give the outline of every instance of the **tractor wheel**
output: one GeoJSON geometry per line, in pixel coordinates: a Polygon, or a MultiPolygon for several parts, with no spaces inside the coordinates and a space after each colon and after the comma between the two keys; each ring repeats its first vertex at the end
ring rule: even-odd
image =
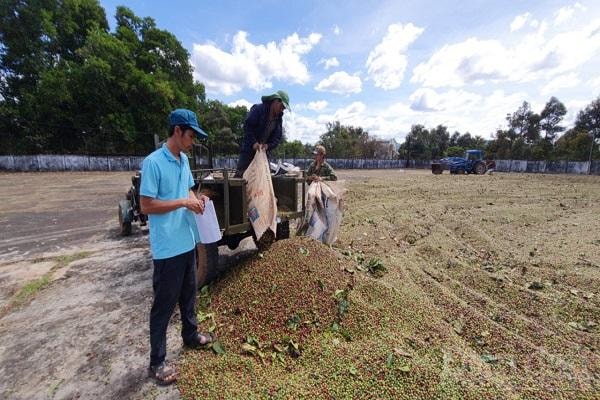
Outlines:
{"type": "Polygon", "coordinates": [[[130,201],[126,200],[120,200],[119,203],[118,216],[121,236],[127,236],[131,235],[132,231],[132,223],[130,215],[131,205],[130,201]]]}
{"type": "Polygon", "coordinates": [[[252,234],[255,244],[258,249],[259,252],[262,252],[267,251],[275,240],[275,236],[271,230],[267,229],[263,234],[260,239],[261,240],[257,240],[256,234],[253,232],[253,234],[252,234]]]}
{"type": "Polygon", "coordinates": [[[276,240],[278,240],[289,239],[290,235],[289,219],[281,222],[277,224],[277,229],[276,240]]]}
{"type": "Polygon", "coordinates": [[[198,244],[196,247],[196,269],[197,287],[200,288],[215,279],[217,275],[218,263],[218,247],[216,243],[212,243],[210,244],[198,244]]]}
{"type": "Polygon", "coordinates": [[[475,174],[481,175],[485,174],[486,170],[486,167],[484,163],[483,162],[479,162],[474,166],[473,170],[475,174]]]}

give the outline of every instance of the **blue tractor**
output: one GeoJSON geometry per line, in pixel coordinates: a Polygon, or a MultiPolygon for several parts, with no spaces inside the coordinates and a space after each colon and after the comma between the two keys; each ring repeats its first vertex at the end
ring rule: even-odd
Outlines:
{"type": "Polygon", "coordinates": [[[431,166],[433,174],[441,174],[444,169],[448,169],[451,174],[476,174],[480,175],[485,174],[488,169],[493,168],[494,161],[486,161],[484,158],[484,152],[481,150],[467,150],[464,157],[449,157],[442,159],[438,162],[432,162],[431,166]]]}

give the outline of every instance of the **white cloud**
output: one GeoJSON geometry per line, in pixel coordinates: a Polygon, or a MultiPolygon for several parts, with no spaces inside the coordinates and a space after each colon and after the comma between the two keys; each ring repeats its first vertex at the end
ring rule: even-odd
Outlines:
{"type": "Polygon", "coordinates": [[[403,79],[405,69],[407,65],[407,58],[405,53],[409,46],[421,35],[424,30],[410,23],[406,25],[398,24],[393,24],[388,27],[387,33],[380,43],[370,53],[366,62],[366,66],[370,77],[375,81],[375,86],[387,90],[393,89],[399,87],[403,79]]]}
{"type": "Polygon", "coordinates": [[[528,11],[527,13],[522,14],[515,17],[510,25],[510,29],[512,33],[513,32],[520,30],[525,24],[531,15],[528,11]]]}
{"type": "Polygon", "coordinates": [[[230,52],[223,51],[212,43],[202,44],[194,44],[191,58],[191,62],[194,67],[194,79],[203,82],[206,86],[207,92],[218,93],[228,95],[238,92],[245,88],[259,90],[272,87],[272,81],[276,79],[301,85],[307,83],[310,77],[306,63],[302,60],[302,56],[308,53],[321,40],[321,34],[313,33],[301,39],[296,32],[277,43],[271,41],[265,45],[256,45],[250,42],[246,32],[240,31],[233,36],[233,44],[230,52]]]}
{"type": "Polygon", "coordinates": [[[335,35],[340,35],[342,31],[341,32],[341,28],[337,25],[334,25],[333,29],[332,30],[335,35]]]}
{"type": "Polygon", "coordinates": [[[488,82],[525,82],[542,79],[548,80],[555,76],[571,72],[600,53],[600,19],[574,30],[552,34],[548,32],[548,24],[542,22],[536,32],[524,35],[513,48],[505,47],[499,40],[485,40],[471,38],[459,43],[446,45],[432,55],[428,61],[421,63],[414,68],[411,82],[431,87],[461,87],[468,84],[482,84],[488,82]]]}
{"type": "Polygon", "coordinates": [[[527,93],[521,92],[507,94],[501,90],[497,90],[487,95],[483,95],[462,90],[452,90],[445,92],[438,92],[429,89],[415,91],[411,97],[414,100],[425,95],[431,108],[438,111],[432,112],[418,109],[412,104],[399,102],[384,108],[368,108],[366,104],[359,101],[353,102],[330,113],[323,113],[314,118],[308,118],[297,113],[284,116],[289,119],[285,129],[290,140],[300,140],[304,142],[315,143],[326,130],[326,123],[338,121],[343,125],[361,127],[371,135],[384,139],[394,139],[401,141],[410,130],[413,124],[420,123],[429,128],[442,124],[451,132],[458,131],[462,133],[468,132],[488,138],[499,128],[506,126],[505,115],[514,112],[527,97],[527,93]]]}
{"type": "Polygon", "coordinates": [[[468,83],[477,83],[481,81],[504,79],[508,78],[508,71],[513,60],[509,59],[507,50],[497,40],[480,40],[473,37],[463,42],[445,46],[432,55],[428,61],[417,65],[413,71],[411,82],[423,84],[430,87],[441,87],[445,86],[460,87],[468,83]]]}
{"type": "Polygon", "coordinates": [[[476,107],[482,100],[482,96],[477,94],[468,92],[461,90],[451,90],[443,94],[439,94],[433,90],[428,88],[421,88],[412,93],[409,99],[411,103],[410,108],[416,111],[451,111],[463,108],[476,107]]]}
{"type": "Polygon", "coordinates": [[[338,71],[319,82],[315,88],[318,91],[326,91],[339,94],[360,93],[362,89],[362,82],[359,76],[351,75],[344,71],[338,71]]]}
{"type": "Polygon", "coordinates": [[[574,126],[578,113],[592,102],[589,100],[580,100],[574,99],[564,103],[567,110],[567,114],[565,116],[561,125],[566,126],[574,126]]]}
{"type": "Polygon", "coordinates": [[[573,6],[569,6],[563,7],[556,11],[554,15],[554,24],[559,25],[567,21],[572,19],[574,15],[576,10],[584,11],[586,9],[581,4],[577,2],[573,6]]]}
{"type": "Polygon", "coordinates": [[[254,104],[244,99],[241,99],[237,100],[228,104],[228,106],[232,107],[243,106],[244,106],[249,109],[254,104]]]}
{"type": "Polygon", "coordinates": [[[591,79],[586,82],[586,87],[591,88],[594,93],[600,92],[600,76],[591,79]]]}
{"type": "Polygon", "coordinates": [[[553,79],[547,84],[542,88],[541,93],[545,95],[551,95],[556,96],[558,91],[562,89],[571,88],[577,86],[581,81],[576,73],[570,73],[565,75],[561,75],[553,79]]]}
{"type": "Polygon", "coordinates": [[[319,100],[317,101],[312,101],[308,103],[299,103],[294,105],[294,112],[303,111],[303,110],[320,111],[324,110],[328,106],[328,102],[325,100],[319,100]]]}
{"type": "Polygon", "coordinates": [[[332,67],[336,67],[339,66],[339,62],[336,57],[331,57],[333,58],[321,59],[318,63],[319,65],[322,64],[324,65],[325,70],[327,70],[332,67]]]}
{"type": "Polygon", "coordinates": [[[327,107],[328,103],[328,102],[324,100],[319,100],[321,101],[317,101],[309,102],[306,107],[307,109],[315,111],[319,111],[324,109],[327,107]]]}
{"type": "Polygon", "coordinates": [[[326,132],[326,127],[324,123],[319,122],[314,118],[305,117],[299,113],[295,112],[292,114],[288,114],[284,115],[284,130],[289,141],[298,140],[304,143],[316,143],[321,135],[326,132]]]}

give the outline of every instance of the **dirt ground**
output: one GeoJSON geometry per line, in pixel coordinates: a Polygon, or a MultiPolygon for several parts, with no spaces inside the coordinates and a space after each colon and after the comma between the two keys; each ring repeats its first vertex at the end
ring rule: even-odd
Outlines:
{"type": "MultiPolygon", "coordinates": [[[[548,368],[549,372],[538,377],[551,391],[554,384],[588,392],[600,389],[599,369],[600,277],[600,178],[583,176],[508,174],[477,176],[435,176],[426,171],[339,171],[339,176],[348,183],[347,208],[337,246],[381,257],[391,271],[384,279],[399,290],[414,290],[431,305],[433,319],[456,334],[465,352],[485,353],[511,368],[548,368]]],[[[151,299],[151,263],[146,230],[135,228],[132,237],[120,238],[116,223],[117,203],[129,188],[131,173],[48,173],[0,174],[0,352],[0,398],[14,399],[129,398],[179,399],[177,387],[158,388],[146,378],[148,350],[148,316],[151,299]],[[38,282],[39,289],[28,296],[19,296],[20,290],[38,282]]],[[[177,315],[169,331],[168,359],[177,359],[181,349],[177,315]]],[[[509,388],[510,395],[518,395],[521,382],[493,375],[489,378],[509,388]]],[[[228,264],[235,256],[224,252],[220,261],[228,264]]]]}

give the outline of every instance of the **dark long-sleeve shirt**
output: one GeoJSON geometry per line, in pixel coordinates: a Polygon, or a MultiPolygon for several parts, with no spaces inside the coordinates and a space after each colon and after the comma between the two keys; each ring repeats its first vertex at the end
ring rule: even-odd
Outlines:
{"type": "Polygon", "coordinates": [[[270,101],[264,103],[256,104],[252,106],[244,122],[244,136],[241,151],[253,154],[252,146],[256,143],[267,144],[269,152],[275,149],[281,141],[283,133],[282,122],[282,118],[283,114],[279,115],[274,121],[274,126],[270,134],[265,135],[269,123],[270,101]]]}

